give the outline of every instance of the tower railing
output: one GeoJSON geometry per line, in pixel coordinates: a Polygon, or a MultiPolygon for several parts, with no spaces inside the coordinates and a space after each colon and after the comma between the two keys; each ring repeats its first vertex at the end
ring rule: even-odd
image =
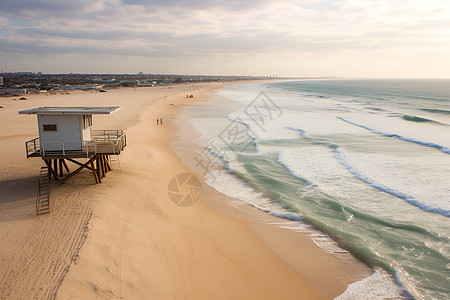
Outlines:
{"type": "Polygon", "coordinates": [[[27,158],[31,156],[35,153],[39,153],[40,151],[40,142],[39,137],[37,137],[25,142],[26,146],[26,150],[27,158]]]}
{"type": "Polygon", "coordinates": [[[126,135],[123,130],[92,130],[91,135],[91,141],[70,141],[66,140],[56,141],[43,141],[39,139],[39,137],[32,139],[26,142],[26,148],[27,158],[33,156],[39,156],[43,157],[48,156],[73,156],[88,157],[99,154],[106,154],[110,155],[119,154],[127,144],[126,135]]]}

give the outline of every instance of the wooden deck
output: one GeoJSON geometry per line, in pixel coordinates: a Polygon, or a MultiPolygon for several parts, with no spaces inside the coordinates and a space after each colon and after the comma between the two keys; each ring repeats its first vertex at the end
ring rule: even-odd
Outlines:
{"type": "Polygon", "coordinates": [[[39,140],[39,137],[33,139],[26,142],[27,158],[32,157],[41,157],[45,159],[82,158],[90,158],[97,155],[117,155],[121,153],[127,144],[126,135],[122,130],[92,130],[92,141],[55,141],[47,142],[42,146],[43,143],[39,140]]]}

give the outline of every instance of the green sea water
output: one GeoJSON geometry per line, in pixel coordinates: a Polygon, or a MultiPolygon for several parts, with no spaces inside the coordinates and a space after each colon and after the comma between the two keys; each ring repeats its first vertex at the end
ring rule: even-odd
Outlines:
{"type": "MultiPolygon", "coordinates": [[[[186,108],[186,112],[192,116],[192,124],[204,135],[197,142],[206,148],[210,160],[214,158],[220,161],[225,174],[211,177],[210,184],[219,190],[270,213],[308,223],[330,236],[342,247],[373,268],[385,270],[407,291],[403,296],[421,299],[447,299],[450,294],[450,132],[450,80],[318,80],[309,81],[262,83],[232,86],[218,91],[221,101],[186,108]],[[243,134],[240,138],[233,137],[233,132],[243,134]]],[[[361,295],[361,299],[372,299],[370,295],[361,295]]]]}

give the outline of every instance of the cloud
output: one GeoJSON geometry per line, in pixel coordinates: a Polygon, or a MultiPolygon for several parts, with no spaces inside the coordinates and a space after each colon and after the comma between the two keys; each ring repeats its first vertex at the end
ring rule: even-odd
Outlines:
{"type": "Polygon", "coordinates": [[[178,0],[168,0],[164,1],[154,0],[122,0],[121,3],[127,5],[135,5],[140,6],[148,10],[163,8],[168,9],[180,8],[190,10],[207,10],[215,8],[219,8],[223,10],[232,10],[237,11],[252,9],[259,9],[265,6],[272,1],[268,0],[186,0],[182,1],[178,0]]]}
{"type": "Polygon", "coordinates": [[[411,51],[415,53],[434,53],[436,47],[449,47],[450,4],[437,0],[420,1],[416,0],[303,0],[263,1],[249,0],[245,1],[229,0],[169,0],[165,1],[147,0],[89,0],[67,1],[45,0],[3,0],[0,15],[0,53],[3,57],[43,55],[111,55],[149,58],[178,57],[189,59],[196,57],[200,59],[224,57],[251,57],[254,53],[280,60],[279,53],[289,53],[298,57],[326,55],[342,59],[341,53],[372,53],[378,55],[399,54],[403,51],[411,51]],[[384,49],[383,53],[372,52],[377,48],[384,49]]]}
{"type": "Polygon", "coordinates": [[[68,1],[63,1],[45,0],[41,1],[37,0],[2,0],[2,11],[11,15],[20,16],[24,16],[28,17],[35,18],[43,14],[45,15],[50,14],[65,14],[71,12],[85,12],[90,5],[90,1],[86,0],[68,1]]]}

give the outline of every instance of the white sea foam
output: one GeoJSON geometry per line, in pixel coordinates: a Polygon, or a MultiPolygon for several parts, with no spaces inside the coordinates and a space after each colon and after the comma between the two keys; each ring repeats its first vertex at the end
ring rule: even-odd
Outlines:
{"type": "Polygon", "coordinates": [[[352,300],[357,299],[362,300],[385,299],[407,299],[406,295],[406,291],[400,286],[396,284],[395,280],[388,274],[384,270],[376,269],[372,275],[354,283],[350,284],[347,288],[344,293],[333,299],[338,300],[352,300]]]}
{"type": "MultiPolygon", "coordinates": [[[[345,118],[338,116],[337,118],[345,122],[350,124],[367,130],[375,134],[381,135],[390,138],[396,138],[403,141],[415,143],[423,146],[435,148],[439,149],[442,152],[446,154],[450,154],[450,147],[442,145],[432,141],[421,140],[416,138],[406,136],[395,133],[374,129],[370,127],[356,123],[345,118]]],[[[444,143],[448,142],[447,139],[442,138],[439,140],[443,140],[444,143]]],[[[424,137],[425,140],[430,138],[424,137]]]]}
{"type": "MultiPolygon", "coordinates": [[[[442,207],[439,207],[435,204],[429,204],[430,200],[427,196],[429,193],[425,193],[424,197],[417,198],[410,193],[412,188],[414,190],[415,185],[412,185],[408,192],[404,192],[393,187],[387,185],[387,183],[391,183],[393,182],[385,179],[386,184],[384,184],[368,176],[356,167],[347,156],[345,152],[340,149],[333,149],[334,157],[356,178],[379,190],[405,200],[406,201],[426,211],[438,213],[448,217],[450,217],[450,210],[449,210],[441,206],[450,207],[450,204],[446,201],[442,201],[439,196],[443,194],[442,190],[437,190],[438,201],[433,201],[442,207]],[[426,201],[427,197],[429,201],[426,201]]],[[[441,188],[446,189],[446,184],[441,188]]],[[[384,173],[382,177],[386,177],[386,173],[384,173]]],[[[411,174],[404,174],[404,176],[407,176],[411,174]]],[[[435,192],[431,189],[430,193],[435,192]]],[[[425,190],[427,190],[427,186],[425,186],[425,190]]]]}
{"type": "Polygon", "coordinates": [[[207,178],[206,183],[218,191],[234,199],[241,201],[241,203],[237,202],[232,202],[232,206],[239,207],[243,203],[248,204],[258,209],[275,216],[293,220],[301,220],[301,216],[297,214],[285,210],[281,205],[274,203],[264,196],[264,194],[256,190],[233,175],[216,170],[212,170],[212,174],[207,178]]]}
{"type": "MultiPolygon", "coordinates": [[[[303,221],[299,215],[287,211],[280,205],[275,204],[268,199],[261,193],[257,191],[240,180],[236,176],[216,171],[214,179],[207,180],[207,183],[218,191],[236,200],[229,203],[238,209],[244,203],[254,207],[275,216],[293,220],[292,222],[271,223],[285,229],[306,234],[315,244],[326,252],[344,260],[348,260],[351,254],[347,251],[339,246],[332,238],[303,221]]],[[[345,292],[336,298],[337,300],[364,299],[405,299],[402,295],[406,293],[395,281],[390,275],[381,270],[376,270],[371,276],[362,280],[349,285],[345,292]]]]}
{"type": "MultiPolygon", "coordinates": [[[[263,171],[277,163],[285,169],[277,166],[272,174],[276,177],[280,174],[280,184],[288,188],[286,193],[280,192],[284,201],[299,209],[320,226],[328,227],[330,234],[340,232],[342,240],[355,253],[365,253],[368,263],[393,267],[405,282],[405,286],[412,291],[429,286],[433,294],[433,283],[422,283],[428,279],[408,271],[426,269],[430,274],[443,274],[438,265],[434,267],[435,259],[442,259],[437,255],[428,258],[420,253],[431,253],[436,249],[442,254],[449,254],[446,239],[450,230],[445,216],[434,213],[429,213],[407,203],[404,199],[414,199],[428,207],[449,210],[449,201],[450,190],[448,182],[450,164],[446,163],[450,157],[446,152],[450,145],[449,127],[430,122],[422,123],[407,121],[400,117],[405,114],[418,115],[411,106],[399,102],[397,98],[367,98],[342,95],[328,97],[293,89],[286,91],[269,88],[264,84],[252,84],[235,86],[219,90],[219,95],[232,100],[233,107],[240,106],[231,113],[222,106],[216,111],[227,111],[228,119],[211,113],[215,105],[192,112],[199,120],[191,119],[197,130],[203,133],[203,137],[195,142],[204,147],[209,138],[217,137],[232,120],[237,120],[248,129],[247,134],[253,145],[243,153],[235,152],[226,147],[208,152],[218,158],[221,163],[244,177],[252,178],[262,190],[276,188],[276,178],[271,177],[274,181],[265,182],[263,171]],[[260,91],[264,91],[282,110],[282,115],[274,119],[267,114],[246,114],[244,108],[254,100],[260,91]],[[401,245],[409,251],[402,258],[396,257],[394,251],[402,254],[401,245]],[[255,174],[249,174],[250,170],[257,170],[255,174]],[[252,155],[259,156],[253,160],[252,155]]],[[[247,184],[240,177],[230,174],[220,167],[211,170],[212,177],[206,182],[217,190],[235,199],[231,204],[238,207],[246,203],[268,213],[296,221],[290,222],[281,222],[286,229],[299,231],[306,230],[313,241],[328,252],[338,255],[348,253],[340,248],[332,239],[302,222],[299,214],[290,212],[247,184]]],[[[402,292],[391,276],[377,269],[372,276],[351,285],[338,299],[358,299],[399,298],[402,292]]],[[[448,115],[440,115],[442,123],[450,124],[448,115]]],[[[445,104],[435,102],[438,108],[445,104]]]]}
{"type": "Polygon", "coordinates": [[[297,232],[307,235],[315,244],[326,252],[340,257],[344,255],[348,256],[350,253],[346,250],[340,247],[337,242],[330,237],[326,234],[316,229],[312,226],[307,223],[303,222],[295,221],[291,222],[273,223],[273,224],[285,229],[291,230],[297,232]]]}

